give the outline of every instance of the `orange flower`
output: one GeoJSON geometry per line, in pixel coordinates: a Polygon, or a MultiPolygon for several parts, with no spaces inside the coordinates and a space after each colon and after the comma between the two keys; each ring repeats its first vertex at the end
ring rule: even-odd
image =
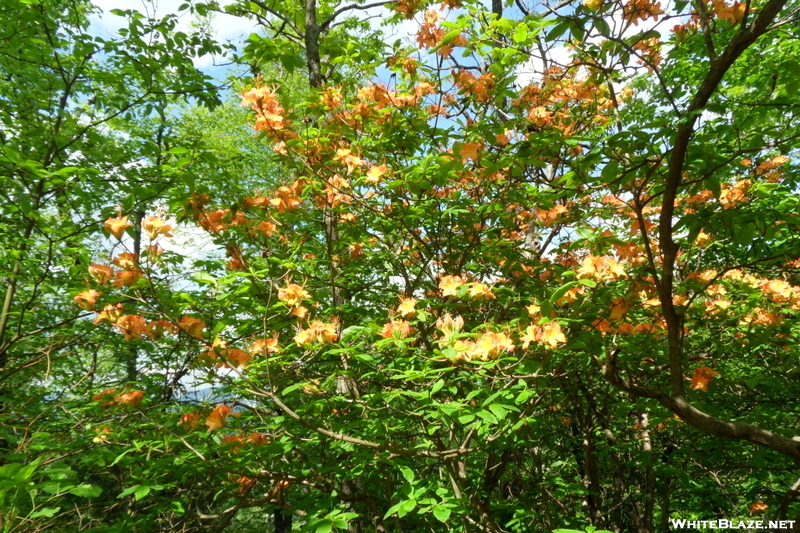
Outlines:
{"type": "Polygon", "coordinates": [[[111,261],[116,265],[126,270],[132,270],[136,268],[136,263],[138,260],[138,255],[134,253],[122,253],[111,261]]]}
{"type": "Polygon", "coordinates": [[[436,326],[442,333],[448,337],[455,333],[459,333],[464,327],[464,320],[461,316],[457,316],[454,320],[449,313],[446,313],[444,317],[437,319],[436,326]]]}
{"type": "Polygon", "coordinates": [[[302,299],[308,299],[312,296],[301,286],[296,284],[290,284],[285,287],[278,290],[278,299],[285,302],[290,306],[294,307],[299,306],[302,299]]]}
{"type": "Polygon", "coordinates": [[[303,346],[316,342],[321,344],[330,343],[335,343],[338,339],[338,335],[336,331],[336,322],[326,323],[314,320],[308,328],[297,333],[294,338],[295,342],[299,345],[303,346]]]}
{"type": "Polygon", "coordinates": [[[557,205],[551,209],[547,210],[541,209],[537,210],[536,215],[537,218],[540,223],[545,226],[549,226],[553,224],[560,215],[567,212],[567,208],[562,205],[557,205]]]}
{"type": "Polygon", "coordinates": [[[179,323],[179,327],[193,337],[202,340],[203,336],[202,331],[206,326],[202,320],[191,317],[185,316],[180,319],[179,323]]]}
{"type": "Polygon", "coordinates": [[[237,485],[238,483],[237,493],[241,495],[246,495],[250,490],[252,486],[256,483],[255,479],[244,476],[240,476],[240,477],[236,479],[237,485]]]}
{"type": "Polygon", "coordinates": [[[142,277],[142,272],[137,269],[130,270],[122,270],[116,273],[115,281],[111,284],[118,288],[122,288],[124,286],[132,286],[136,284],[142,277]]]}
{"type": "Polygon", "coordinates": [[[387,173],[389,169],[386,165],[380,165],[376,166],[372,165],[366,175],[366,182],[375,184],[379,183],[383,175],[387,173]]]}
{"type": "Polygon", "coordinates": [[[197,427],[200,423],[201,419],[200,415],[194,412],[183,414],[178,424],[188,431],[193,429],[197,427]]]}
{"type": "Polygon", "coordinates": [[[767,326],[776,326],[782,324],[782,318],[760,307],[756,307],[753,311],[753,314],[747,315],[740,320],[740,324],[745,325],[751,324],[767,326]]]}
{"type": "Polygon", "coordinates": [[[489,300],[495,298],[495,295],[492,293],[490,288],[486,285],[482,283],[474,282],[476,283],[472,283],[469,289],[469,295],[474,298],[478,299],[489,300]]]}
{"type": "Polygon", "coordinates": [[[382,337],[387,338],[393,338],[404,339],[414,332],[410,323],[404,320],[402,321],[393,320],[390,322],[385,324],[381,334],[382,337]]]}
{"type": "Polygon", "coordinates": [[[504,350],[511,352],[516,349],[510,337],[504,333],[487,332],[480,337],[470,351],[470,355],[484,361],[498,358],[501,352],[504,350]]]}
{"type": "Polygon", "coordinates": [[[256,445],[263,445],[269,443],[270,439],[268,435],[261,433],[251,433],[247,438],[247,442],[256,445]]]}
{"type": "Polygon", "coordinates": [[[478,161],[479,157],[479,153],[482,147],[482,143],[472,143],[466,142],[461,146],[459,150],[459,154],[463,163],[470,159],[474,161],[478,161]]]}
{"type": "Polygon", "coordinates": [[[756,174],[761,175],[766,173],[777,168],[785,163],[789,161],[789,158],[779,155],[772,158],[763,162],[757,166],[756,170],[756,174]]]}
{"type": "Polygon", "coordinates": [[[88,267],[88,271],[91,277],[97,282],[101,284],[106,284],[112,279],[114,275],[114,271],[110,266],[98,264],[92,264],[88,267]]]}
{"type": "Polygon", "coordinates": [[[263,221],[254,228],[258,231],[267,237],[272,237],[277,231],[277,227],[275,223],[268,221],[263,221]]]}
{"type": "Polygon", "coordinates": [[[768,509],[768,505],[762,502],[754,502],[756,503],[752,503],[749,507],[750,514],[752,515],[756,513],[761,513],[767,510],[768,509]]]}
{"type": "Polygon", "coordinates": [[[121,216],[120,217],[107,219],[104,224],[105,230],[109,233],[113,235],[120,241],[124,232],[126,228],[130,227],[131,225],[128,221],[128,216],[121,216]]]}
{"type": "Polygon", "coordinates": [[[233,367],[245,367],[249,361],[251,357],[248,353],[240,349],[234,348],[232,349],[225,350],[224,354],[228,362],[228,366],[233,367]]]}
{"type": "Polygon", "coordinates": [[[627,311],[627,305],[626,301],[622,298],[614,298],[611,303],[611,309],[609,318],[613,321],[618,321],[623,318],[627,311]]]}
{"type": "Polygon", "coordinates": [[[96,302],[96,300],[102,293],[92,289],[82,291],[75,296],[74,300],[80,308],[87,310],[94,310],[96,302]]]}
{"type": "Polygon", "coordinates": [[[148,326],[144,318],[138,315],[124,315],[118,319],[115,325],[125,336],[126,341],[135,338],[139,339],[147,332],[148,326]]]}
{"type": "Polygon", "coordinates": [[[255,340],[251,352],[253,354],[261,354],[266,355],[270,353],[276,353],[280,351],[280,348],[278,344],[278,338],[276,337],[265,339],[259,339],[255,340]]]}
{"type": "Polygon", "coordinates": [[[693,377],[691,379],[691,390],[700,390],[708,392],[708,384],[715,376],[719,376],[719,373],[706,366],[695,368],[693,377]]]}
{"type": "Polygon", "coordinates": [[[220,442],[220,445],[224,447],[230,446],[230,451],[237,453],[239,452],[244,443],[244,437],[240,435],[229,435],[220,442]]]}
{"type": "Polygon", "coordinates": [[[308,309],[306,307],[302,306],[298,306],[298,307],[293,308],[290,314],[298,318],[298,319],[302,319],[305,318],[306,314],[308,313],[308,309]]]}
{"type": "Polygon", "coordinates": [[[364,161],[360,158],[351,152],[348,148],[336,149],[336,155],[334,159],[346,165],[348,172],[353,172],[356,168],[364,165],[364,161]]]}
{"type": "Polygon", "coordinates": [[[123,304],[109,304],[104,307],[102,312],[98,313],[98,316],[94,320],[95,325],[99,324],[103,320],[107,320],[113,324],[121,317],[121,313],[123,308],[123,304]]]}
{"type": "Polygon", "coordinates": [[[116,389],[106,389],[101,392],[92,396],[92,400],[98,402],[101,407],[105,407],[116,404],[116,389]]]}
{"type": "Polygon", "coordinates": [[[121,405],[125,405],[134,408],[138,407],[142,400],[144,396],[144,390],[136,390],[132,391],[126,392],[117,396],[117,403],[121,405]]]}
{"type": "Polygon", "coordinates": [[[398,314],[404,318],[414,318],[417,312],[416,309],[417,300],[414,298],[403,298],[398,306],[397,310],[398,314]]]}
{"type": "Polygon", "coordinates": [[[155,240],[159,235],[163,235],[167,237],[173,237],[170,232],[173,228],[167,224],[161,217],[150,217],[146,217],[142,222],[142,226],[148,234],[149,240],[155,240]]]}
{"type": "Polygon", "coordinates": [[[175,326],[171,323],[162,319],[157,320],[148,323],[146,335],[153,340],[157,340],[162,339],[164,332],[174,334],[176,330],[175,326]]]}
{"type": "Polygon", "coordinates": [[[457,289],[462,285],[466,283],[464,279],[458,276],[445,275],[440,278],[439,288],[442,292],[442,297],[453,296],[457,296],[457,289]]]}
{"type": "Polygon", "coordinates": [[[578,278],[584,278],[591,277],[600,282],[615,280],[621,277],[626,277],[626,273],[620,264],[613,258],[609,256],[595,257],[597,256],[587,256],[584,260],[582,266],[577,270],[578,278]]]}
{"type": "Polygon", "coordinates": [[[230,416],[239,417],[241,413],[233,412],[231,407],[227,405],[222,404],[217,406],[207,418],[205,424],[209,427],[208,432],[224,427],[226,425],[227,417],[230,416]]]}
{"type": "Polygon", "coordinates": [[[536,342],[547,345],[551,349],[557,348],[559,344],[565,344],[567,340],[561,329],[560,323],[555,322],[551,322],[540,326],[528,326],[524,335],[520,339],[523,343],[523,349],[527,349],[531,342],[536,342]]]}
{"type": "Polygon", "coordinates": [[[151,263],[156,263],[164,252],[164,249],[158,244],[152,244],[146,248],[147,257],[151,263]]]}
{"type": "Polygon", "coordinates": [[[110,433],[110,428],[106,427],[104,428],[96,428],[95,430],[98,434],[93,438],[93,442],[95,443],[102,444],[108,441],[108,436],[110,433]]]}

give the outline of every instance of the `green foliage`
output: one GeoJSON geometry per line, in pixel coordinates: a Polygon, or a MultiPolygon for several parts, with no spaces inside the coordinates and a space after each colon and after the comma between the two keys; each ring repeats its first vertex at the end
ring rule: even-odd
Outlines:
{"type": "Polygon", "coordinates": [[[203,18],[222,11],[257,22],[235,60],[258,76],[240,86],[244,103],[223,100],[190,59],[224,49],[205,35],[177,32],[178,14],[155,20],[131,10],[113,10],[128,23],[116,38],[93,37],[87,30],[88,3],[13,2],[1,8],[2,127],[0,232],[4,306],[0,313],[0,509],[3,531],[353,531],[556,532],[669,531],[671,518],[793,517],[797,513],[798,317],[800,310],[796,93],[800,52],[789,24],[797,3],[755,2],[746,17],[742,5],[670,6],[589,1],[550,10],[519,3],[499,14],[469,0],[442,19],[424,3],[404,2],[386,6],[249,2],[188,4],[180,8],[203,18]],[[377,8],[395,22],[416,17],[417,41],[389,46],[359,13],[377,8]]]}

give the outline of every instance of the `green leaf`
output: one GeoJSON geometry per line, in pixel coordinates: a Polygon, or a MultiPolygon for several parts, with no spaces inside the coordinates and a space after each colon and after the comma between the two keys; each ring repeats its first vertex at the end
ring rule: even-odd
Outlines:
{"type": "Polygon", "coordinates": [[[436,519],[443,523],[447,522],[451,514],[451,510],[449,508],[442,506],[435,506],[432,511],[436,519]]]}
{"type": "Polygon", "coordinates": [[[77,496],[87,498],[93,498],[99,496],[102,492],[102,488],[98,486],[94,485],[86,484],[81,484],[70,489],[69,492],[70,493],[77,496]]]}
{"type": "Polygon", "coordinates": [[[35,518],[44,517],[51,518],[57,514],[60,510],[60,507],[51,508],[45,507],[29,515],[28,518],[35,518]]]}
{"type": "Polygon", "coordinates": [[[333,521],[326,518],[319,521],[316,526],[315,533],[330,533],[333,528],[333,521]]]}
{"type": "Polygon", "coordinates": [[[578,281],[572,281],[563,285],[554,291],[548,299],[551,304],[554,304],[564,296],[569,290],[578,285],[578,281]]]}

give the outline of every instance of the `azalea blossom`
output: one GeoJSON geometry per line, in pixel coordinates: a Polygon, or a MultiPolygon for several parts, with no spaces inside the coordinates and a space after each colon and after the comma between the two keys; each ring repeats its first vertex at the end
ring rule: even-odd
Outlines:
{"type": "Polygon", "coordinates": [[[410,323],[404,320],[400,321],[396,320],[392,320],[391,322],[385,324],[381,333],[381,336],[385,338],[395,338],[404,339],[414,332],[410,323]]]}
{"type": "Polygon", "coordinates": [[[551,322],[540,326],[528,326],[524,334],[520,339],[523,343],[523,349],[527,349],[532,342],[542,343],[551,349],[557,348],[559,344],[565,344],[567,340],[561,329],[559,322],[551,322]]]}
{"type": "Polygon", "coordinates": [[[701,390],[708,393],[708,385],[713,378],[721,374],[706,366],[695,368],[693,376],[691,379],[691,390],[701,390]]]}
{"type": "Polygon", "coordinates": [[[115,281],[111,284],[117,288],[121,288],[127,286],[129,287],[135,285],[142,277],[142,272],[137,269],[133,269],[129,270],[122,270],[116,273],[115,281]]]}
{"type": "Polygon", "coordinates": [[[173,228],[167,224],[162,218],[150,216],[145,218],[142,222],[142,227],[147,233],[150,240],[155,240],[159,235],[163,235],[167,237],[173,237],[170,232],[173,228]]]}
{"type": "Polygon", "coordinates": [[[224,427],[226,424],[228,416],[240,417],[240,413],[234,412],[230,406],[222,404],[217,406],[207,418],[205,424],[209,427],[208,432],[224,427]]]}
{"type": "Polygon", "coordinates": [[[90,275],[97,283],[101,284],[105,284],[109,282],[114,276],[114,270],[110,266],[93,263],[88,267],[88,271],[90,275]]]}
{"type": "Polygon", "coordinates": [[[502,351],[506,351],[510,352],[514,351],[515,347],[510,337],[504,333],[486,332],[475,343],[470,352],[470,356],[484,361],[498,358],[502,351]]]}
{"type": "Polygon", "coordinates": [[[295,284],[288,284],[287,286],[279,289],[278,294],[278,299],[285,302],[289,306],[295,307],[300,305],[302,299],[310,299],[310,295],[302,286],[295,284]]]}
{"type": "Polygon", "coordinates": [[[182,415],[178,424],[188,431],[193,429],[197,427],[201,421],[201,417],[198,413],[190,412],[182,415]]]}
{"type": "Polygon", "coordinates": [[[128,216],[122,216],[118,217],[113,217],[106,220],[104,224],[105,230],[109,233],[113,235],[119,240],[121,240],[124,233],[125,229],[131,226],[128,220],[128,216]]]}
{"type": "Polygon", "coordinates": [[[273,338],[262,339],[258,339],[254,341],[251,353],[256,354],[268,355],[270,353],[278,353],[280,350],[277,337],[271,337],[273,338]]]}
{"type": "Polygon", "coordinates": [[[414,298],[403,298],[398,306],[397,310],[398,314],[404,318],[414,318],[417,312],[416,308],[417,300],[414,298]]]}
{"type": "Polygon", "coordinates": [[[111,261],[116,265],[125,270],[132,270],[136,268],[136,264],[138,260],[138,255],[134,253],[124,252],[126,253],[121,253],[111,261]]]}
{"type": "Polygon", "coordinates": [[[457,289],[466,283],[464,279],[458,276],[447,275],[440,277],[439,288],[442,293],[442,297],[453,296],[457,296],[457,289]]]}
{"type": "Polygon", "coordinates": [[[311,344],[316,342],[321,344],[330,343],[335,343],[338,339],[338,334],[336,331],[337,326],[335,322],[326,323],[321,321],[315,320],[305,329],[300,331],[295,335],[294,339],[297,344],[303,346],[311,344]]]}
{"type": "Polygon", "coordinates": [[[615,280],[621,277],[628,277],[623,268],[613,257],[605,256],[599,257],[590,255],[585,258],[581,267],[577,270],[578,278],[593,278],[595,281],[600,282],[615,280]]]}
{"type": "Polygon", "coordinates": [[[107,304],[103,309],[93,321],[95,325],[99,324],[102,320],[107,320],[113,324],[122,316],[123,304],[107,304]]]}
{"type": "Polygon", "coordinates": [[[80,308],[87,310],[94,310],[97,298],[103,293],[97,291],[93,289],[82,291],[75,296],[74,300],[80,308]]]}
{"type": "Polygon", "coordinates": [[[193,337],[197,338],[202,340],[203,336],[202,330],[206,327],[205,323],[202,320],[192,317],[185,316],[180,319],[179,323],[179,327],[193,337]]]}

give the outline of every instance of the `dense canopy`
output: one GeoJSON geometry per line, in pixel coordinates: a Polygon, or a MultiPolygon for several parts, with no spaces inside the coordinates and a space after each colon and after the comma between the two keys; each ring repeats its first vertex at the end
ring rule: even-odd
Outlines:
{"type": "Polygon", "coordinates": [[[763,520],[764,528],[800,530],[800,152],[800,3],[796,0],[625,0],[543,1],[411,0],[338,2],[326,0],[200,2],[101,10],[87,0],[5,0],[0,7],[0,528],[5,532],[460,532],[525,533],[563,531],[669,532],[698,520],[763,520]],[[217,36],[220,27],[241,27],[246,35],[233,40],[217,36]]]}

